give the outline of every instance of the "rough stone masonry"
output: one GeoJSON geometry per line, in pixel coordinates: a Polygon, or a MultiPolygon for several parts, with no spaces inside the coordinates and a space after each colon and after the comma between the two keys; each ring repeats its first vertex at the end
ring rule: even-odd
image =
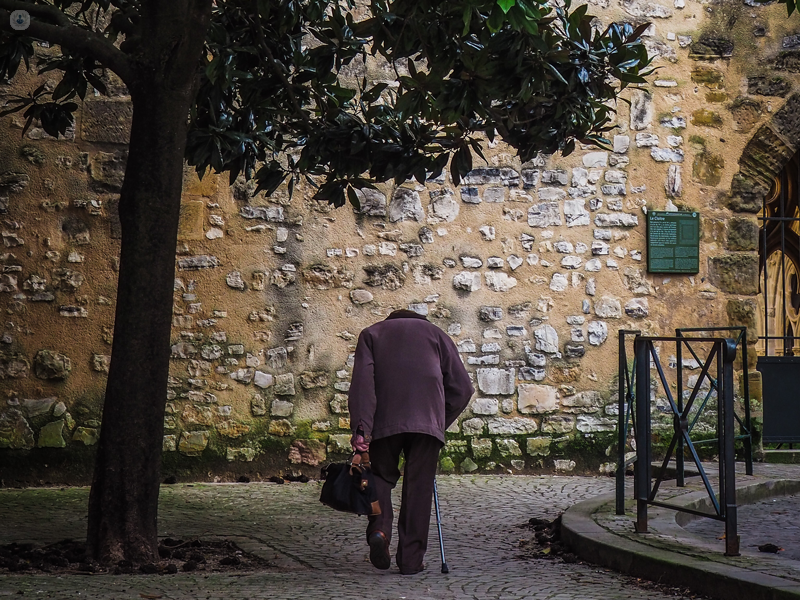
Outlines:
{"type": "MultiPolygon", "coordinates": [[[[617,331],[623,327],[668,336],[677,327],[744,324],[756,334],[758,210],[776,175],[796,152],[799,136],[800,21],[785,18],[785,7],[746,0],[590,1],[598,29],[614,21],[652,22],[643,39],[658,69],[645,87],[625,93],[630,105],[619,101],[609,149],[581,146],[571,156],[540,156],[524,165],[503,144],[485,143],[488,162],[477,167],[456,187],[445,174],[422,185],[412,182],[362,192],[360,212],[316,203],[306,187],[252,197],[252,186],[186,172],[174,290],[172,360],[164,438],[165,468],[197,478],[311,468],[348,450],[347,394],[357,333],[398,307],[422,313],[453,337],[478,390],[469,408],[453,427],[440,464],[444,471],[611,471],[616,420],[617,331]],[[652,276],[646,272],[645,212],[679,209],[701,212],[701,271],[695,275],[652,276]]],[[[110,355],[119,236],[116,208],[124,171],[132,107],[124,86],[109,78],[111,98],[88,98],[66,139],[54,140],[36,126],[23,135],[20,115],[0,120],[0,304],[4,317],[0,334],[0,473],[26,469],[45,474],[57,464],[62,477],[85,478],[91,447],[97,442],[101,405],[110,355]]],[[[349,75],[377,81],[394,77],[384,65],[367,63],[349,75]]],[[[41,81],[32,74],[11,87],[0,85],[0,105],[9,93],[22,94],[41,81]]]]}

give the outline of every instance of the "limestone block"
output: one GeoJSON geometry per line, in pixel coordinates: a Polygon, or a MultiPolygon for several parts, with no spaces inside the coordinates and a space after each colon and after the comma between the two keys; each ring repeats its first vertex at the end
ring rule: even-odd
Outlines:
{"type": "Polygon", "coordinates": [[[178,450],[182,453],[188,456],[199,456],[208,445],[209,437],[209,432],[204,430],[203,431],[185,432],[182,433],[178,446],[178,450]]]}
{"type": "Polygon", "coordinates": [[[404,285],[406,277],[402,270],[395,265],[390,263],[383,264],[369,264],[362,267],[367,274],[367,278],[362,282],[371,287],[380,287],[385,290],[394,291],[400,288],[404,285]]]}
{"type": "Polygon", "coordinates": [[[577,344],[565,343],[565,356],[568,358],[579,358],[585,355],[585,346],[582,344],[577,344]]]}
{"type": "Polygon", "coordinates": [[[637,90],[632,93],[632,97],[630,111],[630,128],[635,131],[641,131],[647,129],[652,122],[654,115],[654,109],[651,94],[645,91],[637,90]]]}
{"type": "MultiPolygon", "coordinates": [[[[177,436],[173,434],[163,435],[162,446],[162,452],[173,452],[177,451],[177,436]]],[[[76,429],[76,433],[73,437],[73,441],[83,441],[87,445],[93,445],[98,440],[96,439],[90,443],[87,443],[82,437],[78,437],[78,432],[76,429]]]]}
{"type": "Polygon", "coordinates": [[[486,458],[490,458],[493,448],[493,444],[492,439],[482,438],[477,439],[473,438],[470,442],[470,444],[473,456],[478,459],[486,458]]]}
{"type": "Polygon", "coordinates": [[[466,174],[462,180],[465,185],[474,185],[501,184],[510,187],[518,187],[520,175],[516,170],[509,168],[476,168],[466,174]]]}
{"type": "Polygon", "coordinates": [[[100,152],[93,154],[89,160],[88,171],[93,187],[98,187],[104,191],[120,192],[122,186],[127,159],[127,152],[121,151],[116,153],[100,152]]]}
{"type": "MultiPolygon", "coordinates": [[[[562,223],[558,202],[544,202],[532,205],[528,210],[528,225],[531,227],[546,228],[552,226],[560,226],[562,223]]],[[[556,190],[565,195],[567,195],[561,190],[556,190]]],[[[542,190],[540,188],[540,199],[542,190]]]]}
{"type": "Polygon", "coordinates": [[[665,162],[682,163],[684,159],[684,154],[683,150],[670,148],[661,148],[653,147],[651,150],[651,157],[657,162],[665,162]]]}
{"type": "Polygon", "coordinates": [[[483,196],[483,200],[488,203],[500,203],[505,201],[506,188],[502,187],[488,187],[484,192],[483,196]]]}
{"type": "Polygon", "coordinates": [[[674,197],[680,197],[682,194],[682,185],[681,166],[673,164],[669,166],[667,177],[665,184],[665,189],[667,196],[674,197]]]}
{"type": "Polygon", "coordinates": [[[476,187],[461,187],[460,190],[461,198],[462,202],[472,204],[478,204],[482,202],[480,195],[479,189],[476,187]]]}
{"type": "Polygon", "coordinates": [[[535,437],[526,439],[526,453],[531,456],[545,456],[549,455],[552,438],[548,437],[535,437]]]}
{"type": "Polygon", "coordinates": [[[479,268],[483,266],[483,262],[480,258],[469,256],[463,255],[459,257],[459,258],[464,268],[479,268]]]}
{"type": "Polygon", "coordinates": [[[275,379],[275,394],[277,395],[292,396],[296,394],[294,379],[294,375],[290,372],[285,374],[277,375],[275,379]]]}
{"type": "Polygon", "coordinates": [[[482,368],[477,370],[477,381],[479,390],[485,394],[498,395],[512,395],[515,391],[515,369],[482,368]]]}
{"type": "Polygon", "coordinates": [[[637,133],[635,137],[635,142],[637,147],[657,147],[659,144],[659,139],[658,135],[653,134],[649,133],[637,133]]]}
{"type": "Polygon", "coordinates": [[[581,414],[577,416],[577,422],[576,426],[577,430],[583,433],[610,432],[616,430],[616,420],[592,415],[581,414]]]}
{"type": "Polygon", "coordinates": [[[555,329],[549,325],[543,325],[534,330],[534,336],[536,341],[535,346],[536,349],[547,354],[558,354],[559,342],[558,335],[555,329]]]}
{"type": "Polygon", "coordinates": [[[271,416],[276,417],[289,417],[293,413],[294,405],[293,403],[275,399],[271,404],[271,408],[270,412],[271,416]]]}
{"type": "Polygon", "coordinates": [[[543,433],[552,433],[561,434],[573,432],[575,425],[575,420],[573,416],[569,415],[551,415],[543,418],[541,429],[543,433]]]}
{"type": "Polygon", "coordinates": [[[535,420],[521,417],[515,417],[513,418],[496,418],[488,420],[488,430],[490,435],[517,435],[535,433],[538,429],[538,425],[535,420]]]}
{"type": "Polygon", "coordinates": [[[386,216],[386,195],[376,190],[368,188],[357,189],[356,192],[360,205],[360,213],[369,216],[383,217],[386,216]]]}
{"type": "Polygon", "coordinates": [[[409,188],[403,187],[398,187],[394,192],[387,211],[387,215],[390,222],[406,221],[411,220],[416,221],[420,221],[424,220],[425,215],[419,194],[415,191],[409,188]]]}
{"type": "Polygon", "coordinates": [[[0,277],[0,292],[15,292],[19,291],[18,284],[18,279],[16,276],[9,274],[2,274],[0,277]]]}
{"type": "Polygon", "coordinates": [[[276,419],[270,421],[268,432],[271,435],[275,435],[281,437],[292,435],[295,430],[294,426],[286,419],[276,419]]]}
{"type": "Polygon", "coordinates": [[[529,189],[534,188],[538,184],[540,173],[539,169],[522,169],[521,173],[523,185],[523,189],[529,189]]]}
{"type": "Polygon", "coordinates": [[[758,248],[759,227],[757,222],[750,218],[734,216],[727,221],[728,230],[727,233],[727,249],[735,251],[752,251],[758,248]]]}
{"type": "Polygon", "coordinates": [[[255,373],[255,369],[250,367],[238,369],[230,373],[229,376],[233,380],[246,385],[252,382],[255,373]]]}
{"type": "Polygon", "coordinates": [[[263,206],[255,206],[248,204],[241,207],[239,214],[244,218],[249,220],[258,219],[270,222],[284,222],[284,210],[282,206],[271,205],[263,206]]]}
{"type": "Polygon", "coordinates": [[[554,273],[551,278],[549,286],[551,290],[559,292],[563,292],[567,288],[568,284],[567,276],[562,273],[554,273]]]}
{"type": "Polygon", "coordinates": [[[272,374],[266,373],[262,371],[257,370],[254,372],[253,381],[254,385],[263,389],[270,387],[274,382],[274,378],[272,374]]]}
{"type": "Polygon", "coordinates": [[[58,420],[42,426],[39,432],[37,446],[41,448],[45,447],[54,448],[62,448],[66,446],[66,443],[63,436],[64,424],[65,424],[63,420],[58,420]]]}
{"type": "Polygon", "coordinates": [[[618,299],[608,296],[602,296],[600,299],[595,301],[594,306],[594,311],[597,316],[603,318],[620,318],[622,315],[622,309],[620,301],[618,299]]]}
{"type": "Polygon", "coordinates": [[[599,411],[603,404],[603,400],[598,391],[585,391],[570,395],[561,399],[561,406],[563,411],[569,413],[593,413],[599,411]]]}
{"type": "Polygon", "coordinates": [[[314,439],[303,439],[293,441],[289,451],[288,459],[290,463],[297,464],[307,464],[311,466],[317,466],[327,458],[326,446],[324,442],[314,439]]]}
{"type": "Polygon", "coordinates": [[[637,215],[628,213],[597,213],[594,222],[596,226],[601,228],[608,227],[634,227],[638,225],[638,219],[637,215]]]}
{"type": "Polygon", "coordinates": [[[30,449],[34,447],[34,433],[21,411],[14,408],[9,408],[0,414],[0,448],[23,449],[30,449]]]}
{"type": "Polygon", "coordinates": [[[503,268],[505,264],[504,258],[500,257],[494,256],[487,258],[487,267],[494,269],[503,268]]]}
{"type": "Polygon", "coordinates": [[[557,390],[554,386],[522,383],[518,385],[518,409],[521,414],[539,414],[553,412],[557,411],[559,407],[559,402],[557,390]]]}
{"type": "Polygon", "coordinates": [[[250,426],[230,420],[226,420],[216,424],[216,428],[220,435],[230,438],[238,438],[250,431],[250,426]]]}
{"type": "Polygon", "coordinates": [[[493,415],[497,414],[499,409],[497,398],[476,398],[472,403],[472,412],[476,415],[493,415]]]}
{"type": "Polygon", "coordinates": [[[237,271],[233,271],[226,275],[226,283],[230,288],[235,289],[242,291],[248,289],[244,281],[243,281],[241,273],[237,271]]]}
{"type": "Polygon", "coordinates": [[[577,269],[581,266],[583,261],[580,257],[574,256],[567,256],[562,258],[561,263],[561,267],[568,269],[577,269]]]}
{"type": "Polygon", "coordinates": [[[483,418],[475,418],[467,419],[461,422],[462,433],[466,436],[475,436],[483,434],[485,427],[485,423],[483,418]]]}
{"type": "Polygon", "coordinates": [[[634,318],[642,318],[648,316],[649,312],[649,304],[647,298],[635,298],[628,301],[625,305],[624,310],[627,315],[634,318]]]}
{"type": "Polygon", "coordinates": [[[468,457],[467,457],[461,462],[460,466],[461,470],[466,473],[473,472],[478,469],[478,465],[474,461],[468,457]]]}
{"type": "Polygon", "coordinates": [[[709,277],[713,285],[724,292],[739,295],[756,295],[758,291],[758,279],[759,271],[757,255],[750,253],[733,253],[725,255],[709,257],[709,277]]]}
{"type": "Polygon", "coordinates": [[[588,168],[597,167],[606,167],[608,164],[608,152],[589,152],[582,157],[582,162],[583,166],[588,168]]]}
{"type": "Polygon", "coordinates": [[[582,226],[586,226],[590,225],[590,214],[585,208],[585,199],[576,199],[574,200],[568,200],[564,202],[564,214],[567,226],[569,227],[582,226]]]}
{"type": "Polygon", "coordinates": [[[418,237],[422,244],[430,244],[434,242],[434,236],[433,232],[430,228],[426,227],[421,227],[418,233],[418,237]]]}
{"type": "Polygon", "coordinates": [[[97,372],[107,373],[109,372],[111,357],[110,355],[92,354],[92,369],[97,372]]]}
{"type": "Polygon", "coordinates": [[[72,369],[71,360],[64,354],[49,350],[43,349],[37,352],[34,359],[34,374],[41,379],[64,379],[68,376],[72,369]]]}
{"type": "Polygon", "coordinates": [[[608,336],[608,328],[606,323],[601,321],[591,321],[588,325],[588,335],[589,343],[594,346],[598,346],[605,342],[608,336]]]}
{"type": "Polygon", "coordinates": [[[481,286],[481,280],[480,273],[476,272],[462,271],[464,272],[457,273],[453,278],[453,287],[458,290],[464,290],[470,292],[479,290],[481,286]]]}
{"type": "Polygon", "coordinates": [[[517,441],[513,439],[506,439],[500,438],[495,440],[495,445],[497,446],[498,450],[503,457],[518,456],[522,456],[522,451],[517,441]]]}
{"type": "Polygon", "coordinates": [[[342,453],[351,452],[351,446],[350,444],[351,434],[336,434],[328,436],[328,442],[327,451],[330,453],[342,453]]]}
{"type": "Polygon", "coordinates": [[[328,373],[324,371],[304,371],[299,375],[298,380],[300,384],[304,389],[308,389],[320,387],[325,387],[329,385],[328,373]]]}
{"type": "Polygon", "coordinates": [[[461,340],[457,343],[457,347],[459,352],[468,353],[477,352],[477,347],[475,343],[472,339],[466,338],[468,339],[461,340]]]}
{"type": "Polygon", "coordinates": [[[32,399],[25,399],[21,401],[21,407],[27,417],[30,418],[43,415],[49,415],[53,407],[57,401],[57,397],[46,397],[48,398],[32,399]]]}
{"type": "Polygon", "coordinates": [[[613,141],[613,149],[614,153],[623,154],[627,152],[629,148],[630,144],[630,137],[626,135],[615,135],[613,141]]]}
{"type": "Polygon", "coordinates": [[[259,394],[254,394],[251,398],[251,413],[255,416],[261,416],[266,415],[267,411],[266,407],[266,403],[263,397],[259,394]]]}
{"type": "Polygon", "coordinates": [[[576,466],[575,461],[566,459],[557,459],[553,461],[554,469],[558,472],[569,472],[573,471],[576,466]]]}
{"type": "Polygon", "coordinates": [[[219,267],[221,264],[217,257],[208,255],[200,255],[198,256],[183,257],[178,259],[178,266],[179,270],[196,270],[219,267]]]}
{"type": "Polygon", "coordinates": [[[484,275],[485,281],[488,288],[493,291],[500,292],[506,292],[516,286],[517,282],[516,278],[510,276],[502,272],[486,272],[484,275]]]}
{"type": "Polygon", "coordinates": [[[541,368],[533,367],[520,367],[518,376],[520,380],[525,381],[542,381],[546,377],[546,373],[545,369],[541,368]]]}

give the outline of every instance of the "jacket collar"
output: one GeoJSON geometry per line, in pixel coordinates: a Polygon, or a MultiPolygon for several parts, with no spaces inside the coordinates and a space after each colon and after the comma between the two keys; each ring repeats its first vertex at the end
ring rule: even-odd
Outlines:
{"type": "Polygon", "coordinates": [[[392,319],[403,318],[413,318],[427,320],[425,316],[410,310],[404,309],[394,310],[388,317],[387,315],[386,320],[392,319]]]}

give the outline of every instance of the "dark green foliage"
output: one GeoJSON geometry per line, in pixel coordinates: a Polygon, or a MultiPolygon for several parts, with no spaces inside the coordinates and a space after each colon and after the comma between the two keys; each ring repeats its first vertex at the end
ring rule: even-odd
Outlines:
{"type": "MultiPolygon", "coordinates": [[[[643,83],[649,60],[639,37],[643,29],[614,23],[604,31],[594,29],[586,6],[554,8],[539,0],[371,0],[370,6],[319,0],[227,0],[215,2],[204,55],[198,59],[197,90],[191,114],[186,159],[202,174],[210,169],[258,181],[258,189],[270,194],[288,179],[290,191],[301,176],[319,188],[315,197],[341,207],[347,199],[357,207],[356,189],[391,179],[399,183],[412,176],[421,182],[448,166],[455,182],[472,168],[473,152],[481,156],[480,139],[499,135],[527,160],[540,152],[571,152],[576,142],[604,144],[615,96],[628,84],[643,83]],[[369,83],[364,75],[347,78],[345,74],[358,72],[369,55],[385,62],[387,80],[369,83]]],[[[39,71],[60,70],[64,76],[52,92],[40,88],[29,96],[13,98],[3,114],[25,109],[26,127],[38,119],[50,135],[63,134],[70,125],[77,103],[92,88],[106,94],[102,78],[102,58],[84,49],[64,48],[63,53],[42,63],[39,71]]],[[[32,18],[64,27],[80,27],[106,42],[115,43],[134,63],[140,51],[140,14],[148,4],[126,0],[103,0],[82,2],[33,0],[32,18]]],[[[30,63],[35,32],[33,27],[23,35],[9,30],[0,32],[0,80],[13,78],[20,62],[30,63]]],[[[0,0],[0,9],[11,8],[14,0],[0,0]]]]}

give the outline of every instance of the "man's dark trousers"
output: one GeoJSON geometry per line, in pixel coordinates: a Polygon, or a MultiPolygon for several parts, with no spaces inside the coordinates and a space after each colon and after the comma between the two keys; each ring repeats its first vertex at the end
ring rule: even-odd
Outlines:
{"type": "Polygon", "coordinates": [[[400,477],[399,461],[401,450],[405,458],[400,514],[398,522],[398,546],[396,562],[402,573],[414,573],[420,571],[427,546],[435,475],[442,442],[433,436],[419,433],[401,433],[372,441],[369,449],[377,494],[382,512],[379,516],[369,517],[367,537],[374,531],[381,531],[391,540],[393,514],[391,502],[391,492],[400,477]]]}

